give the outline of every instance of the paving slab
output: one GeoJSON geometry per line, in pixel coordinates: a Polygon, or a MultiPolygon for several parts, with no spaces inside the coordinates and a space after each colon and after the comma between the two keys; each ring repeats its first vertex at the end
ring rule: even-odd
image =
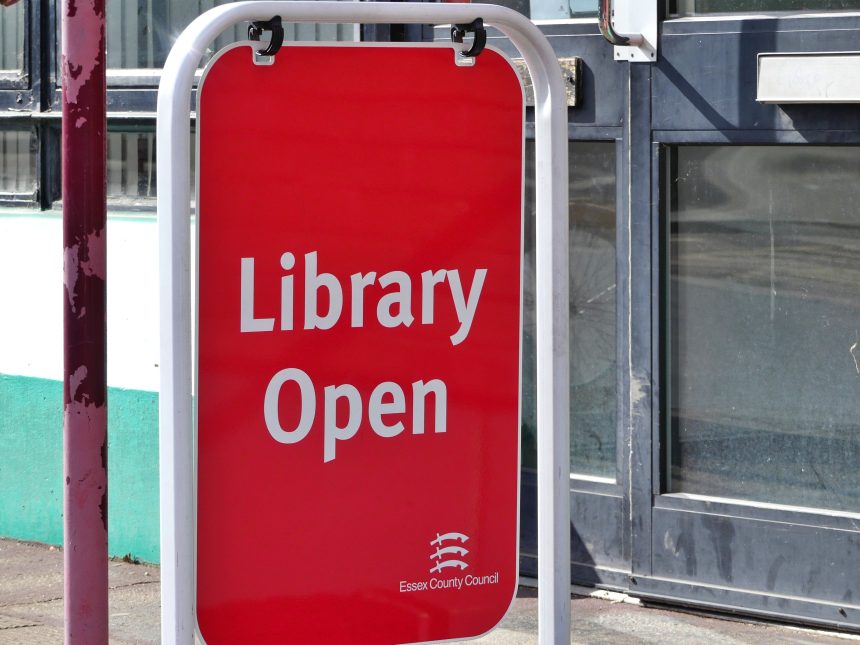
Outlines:
{"type": "MultiPolygon", "coordinates": [[[[774,623],[747,621],[720,615],[670,609],[662,606],[650,606],[621,594],[597,592],[593,595],[574,595],[571,599],[572,624],[571,643],[578,645],[720,644],[726,645],[847,645],[860,642],[860,636],[795,627],[774,623]]],[[[63,559],[61,550],[43,545],[0,539],[0,645],[57,645],[63,643],[63,559]]],[[[109,565],[110,645],[158,645],[160,631],[160,580],[158,567],[113,560],[109,565]]],[[[476,645],[537,645],[537,594],[535,589],[522,585],[511,610],[498,628],[486,636],[466,642],[476,645]]]]}

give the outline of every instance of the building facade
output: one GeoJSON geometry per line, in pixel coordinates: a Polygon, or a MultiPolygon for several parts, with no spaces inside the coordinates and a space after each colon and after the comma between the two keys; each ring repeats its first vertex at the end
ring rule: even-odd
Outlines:
{"type": "MultiPolygon", "coordinates": [[[[573,581],[668,601],[860,630],[860,441],[860,112],[856,104],[759,102],[757,55],[860,51],[860,0],[675,0],[659,4],[659,51],[654,64],[619,61],[597,27],[595,0],[512,0],[508,4],[538,22],[561,59],[580,59],[580,96],[569,110],[571,339],[571,547],[573,581]]],[[[0,535],[57,543],[61,542],[62,313],[57,14],[52,0],[35,0],[0,10],[0,444],[0,535]]],[[[158,560],[157,393],[158,376],[154,116],[158,71],[176,33],[213,2],[121,1],[108,7],[109,212],[108,229],[110,552],[158,560]]],[[[527,162],[521,571],[536,573],[534,366],[533,172],[527,162]]],[[[360,36],[355,26],[296,27],[293,39],[350,40],[360,36]]],[[[508,44],[491,34],[490,43],[506,50],[508,44]]]]}

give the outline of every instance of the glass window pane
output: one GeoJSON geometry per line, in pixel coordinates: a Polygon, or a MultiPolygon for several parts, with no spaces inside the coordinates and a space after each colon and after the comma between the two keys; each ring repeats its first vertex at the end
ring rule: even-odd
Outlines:
{"type": "MultiPolygon", "coordinates": [[[[172,45],[180,33],[197,16],[216,6],[227,4],[231,0],[121,0],[109,5],[106,16],[107,26],[107,64],[110,69],[161,68],[172,45]]],[[[285,24],[285,40],[346,41],[355,40],[355,25],[285,24]]],[[[208,53],[210,55],[225,45],[235,41],[247,39],[247,23],[241,23],[218,38],[208,53]]]]}
{"type": "Polygon", "coordinates": [[[509,6],[536,20],[553,20],[586,17],[592,17],[597,15],[598,0],[508,0],[507,2],[495,3],[509,6]]]}
{"type": "Polygon", "coordinates": [[[6,7],[0,6],[0,70],[22,70],[24,65],[23,59],[24,43],[24,14],[26,2],[18,2],[20,3],[6,7]]]}
{"type": "MultiPolygon", "coordinates": [[[[570,253],[571,413],[571,469],[575,474],[612,478],[616,477],[616,179],[615,142],[570,142],[570,253]]],[[[523,395],[523,464],[534,466],[535,424],[535,259],[534,144],[530,141],[527,150],[524,306],[523,395]]]]}
{"type": "MultiPolygon", "coordinates": [[[[108,132],[107,151],[107,195],[113,207],[143,207],[148,209],[154,207],[157,193],[156,139],[154,129],[122,130],[111,127],[108,132]]],[[[195,153],[194,137],[192,133],[190,179],[192,198],[194,193],[195,153]]]]}
{"type": "Polygon", "coordinates": [[[33,130],[0,130],[0,199],[14,199],[18,196],[25,196],[27,200],[32,200],[37,186],[36,162],[37,154],[37,140],[33,130]]]}
{"type": "Polygon", "coordinates": [[[860,287],[860,219],[857,208],[860,179],[860,147],[753,147],[693,146],[674,149],[669,241],[669,325],[670,491],[810,507],[856,511],[860,506],[860,287]]]}
{"type": "Polygon", "coordinates": [[[125,132],[109,131],[107,145],[107,195],[113,201],[127,200],[131,203],[151,201],[156,198],[156,189],[155,132],[125,132]]]}
{"type": "Polygon", "coordinates": [[[541,0],[499,0],[493,4],[498,4],[512,9],[528,17],[531,15],[530,8],[530,2],[537,2],[541,0]]]}
{"type": "Polygon", "coordinates": [[[677,16],[689,16],[724,13],[755,12],[796,12],[801,11],[808,12],[842,10],[855,10],[860,9],[860,0],[670,0],[670,15],[677,16]]]}

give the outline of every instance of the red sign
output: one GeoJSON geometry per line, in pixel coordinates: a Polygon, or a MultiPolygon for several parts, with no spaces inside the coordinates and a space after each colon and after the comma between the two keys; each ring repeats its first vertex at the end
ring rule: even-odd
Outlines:
{"type": "Polygon", "coordinates": [[[255,64],[247,45],[223,51],[205,75],[199,102],[199,325],[197,539],[197,620],[207,645],[246,643],[407,643],[477,636],[493,628],[508,610],[517,582],[523,138],[523,98],[516,72],[502,55],[485,49],[474,66],[458,66],[450,46],[285,46],[268,66],[255,64]]]}

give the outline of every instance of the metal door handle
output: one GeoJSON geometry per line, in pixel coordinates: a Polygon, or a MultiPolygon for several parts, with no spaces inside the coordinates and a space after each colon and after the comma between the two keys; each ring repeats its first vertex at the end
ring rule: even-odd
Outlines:
{"type": "Polygon", "coordinates": [[[616,46],[630,46],[637,47],[642,45],[645,41],[643,34],[622,34],[615,31],[611,19],[613,11],[612,8],[612,0],[599,0],[598,21],[600,30],[605,39],[610,43],[616,46]]]}

